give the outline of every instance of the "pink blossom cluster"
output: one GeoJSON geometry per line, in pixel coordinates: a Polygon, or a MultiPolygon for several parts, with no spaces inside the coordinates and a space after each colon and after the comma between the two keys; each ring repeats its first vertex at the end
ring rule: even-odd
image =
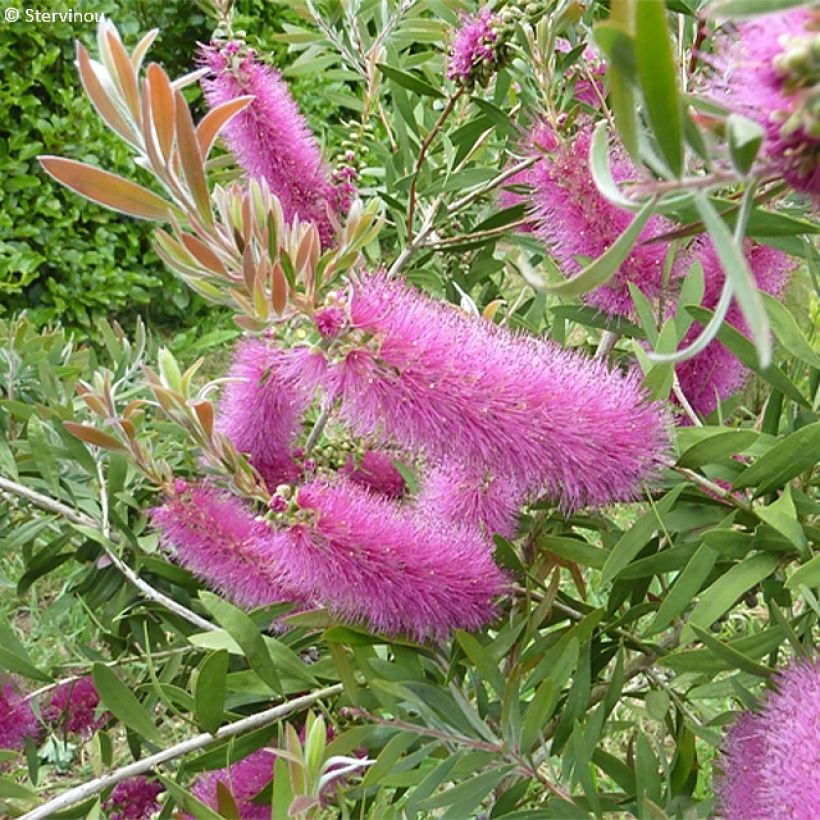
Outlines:
{"type": "Polygon", "coordinates": [[[812,820],[820,815],[820,789],[817,782],[820,769],[820,659],[797,661],[776,676],[774,691],[770,692],[760,711],[741,713],[727,733],[719,763],[721,772],[716,785],[720,814],[730,820],[758,820],[765,817],[781,817],[796,820],[812,820]]]}
{"type": "Polygon", "coordinates": [[[818,105],[816,75],[806,75],[806,82],[801,82],[801,61],[797,52],[802,51],[812,60],[812,38],[817,39],[818,13],[805,7],[758,16],[741,22],[734,33],[723,32],[715,38],[713,54],[706,58],[714,67],[714,74],[703,84],[701,91],[730,110],[757,121],[765,131],[764,156],[794,188],[810,195],[816,204],[820,198],[820,122],[817,115],[818,105]]]}
{"type": "Polygon", "coordinates": [[[316,141],[280,73],[258,60],[253,51],[234,41],[202,48],[200,60],[210,73],[202,82],[206,102],[214,107],[246,95],[254,96],[248,106],[228,122],[222,133],[239,163],[249,176],[266,179],[272,192],[280,199],[286,217],[316,223],[324,247],[332,244],[335,231],[332,215],[347,210],[355,193],[354,174],[342,170],[333,182],[316,141]]]}
{"type": "Polygon", "coordinates": [[[40,727],[29,702],[13,688],[11,684],[6,683],[0,689],[0,749],[22,750],[27,736],[35,740],[40,736],[40,727]]]}
{"type": "Polygon", "coordinates": [[[471,87],[477,79],[481,80],[486,75],[494,71],[500,57],[499,50],[499,36],[500,18],[487,6],[483,6],[475,15],[462,15],[460,28],[454,33],[447,71],[448,78],[471,87]]]}
{"type": "Polygon", "coordinates": [[[272,780],[275,760],[275,754],[267,749],[261,749],[225,768],[204,773],[196,779],[191,790],[196,799],[215,811],[219,811],[218,784],[222,784],[232,796],[238,813],[239,820],[269,820],[271,813],[270,800],[263,800],[258,803],[254,800],[272,780]]]}
{"type": "Polygon", "coordinates": [[[142,775],[138,775],[118,783],[104,802],[104,808],[110,820],[149,820],[160,810],[159,796],[165,789],[160,782],[142,775]]]}
{"type": "Polygon", "coordinates": [[[275,493],[269,514],[258,516],[250,506],[212,484],[188,484],[179,480],[152,518],[177,560],[244,608],[279,601],[327,608],[335,617],[386,633],[441,640],[455,628],[476,629],[493,617],[496,597],[507,588],[507,578],[493,563],[491,534],[515,535],[518,511],[528,497],[548,493],[565,510],[635,497],[653,475],[667,443],[667,416],[645,396],[636,373],[625,374],[536,338],[511,332],[426,297],[403,281],[377,273],[356,276],[345,295],[316,315],[327,350],[297,347],[284,352],[261,340],[240,345],[219,414],[220,428],[260,471],[286,457],[297,473],[293,495],[275,493]],[[316,472],[313,459],[295,460],[302,416],[316,390],[350,431],[376,445],[334,473],[316,472]],[[422,487],[412,498],[393,460],[396,456],[423,467],[422,487]]]}
{"type": "Polygon", "coordinates": [[[91,677],[86,676],[79,679],[62,684],[53,691],[47,703],[42,709],[43,718],[58,731],[71,733],[81,736],[89,736],[103,726],[111,715],[106,712],[98,715],[99,695],[91,677]]]}

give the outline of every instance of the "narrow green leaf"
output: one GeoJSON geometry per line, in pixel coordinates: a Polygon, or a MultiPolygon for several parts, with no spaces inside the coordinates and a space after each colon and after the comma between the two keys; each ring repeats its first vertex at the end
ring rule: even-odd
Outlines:
{"type": "Polygon", "coordinates": [[[609,556],[609,551],[595,546],[584,540],[550,535],[545,535],[539,541],[539,546],[562,558],[584,566],[601,569],[609,556]]]}
{"type": "Polygon", "coordinates": [[[200,599],[217,621],[241,647],[249,664],[262,680],[276,692],[283,693],[281,682],[264,640],[257,627],[247,614],[210,592],[203,590],[200,594],[200,599]]]}
{"type": "Polygon", "coordinates": [[[703,543],[691,558],[666,595],[652,622],[644,633],[648,636],[663,630],[688,607],[711,572],[718,557],[718,553],[703,543]]]}
{"type": "Polygon", "coordinates": [[[755,662],[736,649],[720,641],[704,629],[693,625],[693,629],[697,636],[706,646],[712,652],[718,657],[730,664],[730,668],[735,668],[760,677],[768,678],[774,670],[767,666],[755,662]]]}
{"type": "Polygon", "coordinates": [[[741,17],[768,14],[780,11],[785,11],[805,4],[805,0],[716,0],[707,6],[705,11],[710,18],[721,17],[741,17]]]}
{"type": "Polygon", "coordinates": [[[196,681],[194,692],[195,709],[198,723],[204,731],[215,734],[221,724],[224,712],[224,705],[227,688],[227,677],[229,654],[224,648],[208,655],[200,665],[196,681]]]}
{"type": "Polygon", "coordinates": [[[548,677],[543,680],[529,704],[523,718],[520,748],[525,753],[530,752],[534,744],[538,741],[540,735],[553,712],[558,701],[559,693],[556,689],[554,681],[548,677]]]}
{"type": "Polygon", "coordinates": [[[682,111],[678,89],[676,61],[673,54],[670,35],[667,24],[667,12],[664,0],[640,0],[636,5],[636,27],[635,50],[638,77],[642,88],[648,117],[664,157],[675,176],[680,177],[683,169],[683,144],[682,111]]]}
{"type": "Polygon", "coordinates": [[[10,672],[20,674],[30,679],[46,682],[51,682],[52,678],[35,665],[23,646],[17,639],[10,627],[0,622],[0,666],[10,672]]]}
{"type": "Polygon", "coordinates": [[[643,205],[630,224],[617,240],[599,257],[588,265],[575,276],[565,282],[547,287],[551,292],[564,296],[578,296],[604,284],[615,274],[630,252],[644,226],[653,213],[657,202],[653,199],[643,205]]]}
{"type": "Polygon", "coordinates": [[[804,531],[797,518],[797,513],[791,493],[791,488],[789,484],[776,501],[766,506],[755,508],[755,515],[790,541],[801,552],[806,549],[806,537],[804,531]]]}
{"type": "Polygon", "coordinates": [[[92,670],[92,677],[103,704],[115,717],[142,737],[158,744],[162,744],[162,738],[151,717],[133,693],[110,668],[100,663],[95,663],[92,670]]]}
{"type": "Polygon", "coordinates": [[[692,640],[695,626],[708,628],[748,590],[769,576],[779,566],[780,556],[768,553],[754,555],[734,566],[721,576],[703,592],[697,604],[692,611],[681,634],[681,643],[692,640]]]}
{"type": "Polygon", "coordinates": [[[766,311],[742,249],[705,195],[699,193],[695,198],[695,204],[706,229],[711,238],[727,279],[731,281],[733,291],[747,324],[751,331],[757,353],[760,367],[765,368],[770,365],[772,353],[769,323],[766,311]]]}
{"type": "Polygon", "coordinates": [[[462,630],[457,630],[456,638],[467,656],[483,677],[493,688],[500,697],[504,694],[505,682],[500,670],[485,647],[472,635],[462,630]]]}
{"type": "Polygon", "coordinates": [[[382,63],[376,64],[383,75],[404,88],[415,93],[435,98],[441,98],[445,95],[426,81],[416,75],[382,63]]]}
{"type": "MultiPolygon", "coordinates": [[[[724,322],[717,332],[716,338],[736,356],[746,367],[794,401],[805,407],[809,404],[793,381],[777,365],[771,365],[765,368],[760,366],[758,357],[754,344],[740,332],[724,322]]],[[[690,312],[696,320],[705,325],[711,320],[712,312],[701,307],[691,306],[686,306],[686,310],[690,312]]]]}
{"type": "Polygon", "coordinates": [[[770,319],[773,330],[778,340],[788,352],[813,367],[820,368],[820,358],[804,335],[793,315],[785,305],[770,295],[761,292],[761,296],[770,319]]]}
{"type": "Polygon", "coordinates": [[[680,466],[690,468],[698,468],[708,464],[715,464],[742,452],[757,440],[759,434],[752,430],[734,430],[728,431],[724,428],[719,428],[719,432],[693,445],[684,451],[678,460],[680,466]]]}
{"type": "Polygon", "coordinates": [[[671,510],[684,488],[682,483],[672,489],[629,528],[614,546],[603,568],[601,581],[605,583],[613,580],[617,574],[631,562],[651,538],[653,534],[660,525],[658,518],[671,510]]]}
{"type": "Polygon", "coordinates": [[[763,495],[784,484],[801,473],[815,466],[820,460],[820,422],[815,422],[792,433],[782,440],[739,475],[732,486],[736,489],[755,487],[755,496],[763,495]]]}
{"type": "Polygon", "coordinates": [[[810,588],[820,586],[820,554],[818,554],[797,569],[787,580],[785,586],[789,589],[796,589],[803,585],[810,588]]]}
{"type": "Polygon", "coordinates": [[[746,117],[733,113],[726,119],[727,134],[731,159],[736,170],[742,175],[747,174],[753,164],[765,136],[765,131],[758,123],[746,117]]]}

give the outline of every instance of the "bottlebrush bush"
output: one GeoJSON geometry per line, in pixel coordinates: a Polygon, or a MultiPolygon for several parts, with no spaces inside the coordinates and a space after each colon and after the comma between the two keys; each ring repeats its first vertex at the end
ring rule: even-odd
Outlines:
{"type": "Polygon", "coordinates": [[[817,262],[817,13],[780,0],[775,49],[756,0],[721,0],[701,10],[658,1],[564,2],[451,10],[403,3],[333,10],[298,4],[306,27],[287,26],[282,38],[297,56],[284,73],[248,46],[220,1],[213,41],[200,49],[199,72],[176,83],[148,57],[151,34],[128,50],[112,22],[100,24],[97,57],[78,47],[81,83],[103,120],[130,146],[142,171],[139,182],[63,157],[41,156],[44,169],[70,190],[109,208],[155,223],[156,252],[194,291],[231,311],[244,334],[224,375],[207,380],[202,360],[186,367],[144,336],[106,327],[107,361],[84,356],[57,332],[38,337],[22,319],[5,330],[2,477],[10,548],[23,550],[22,592],[61,565],[71,566],[66,593],[93,614],[96,639],[71,666],[37,661],[11,628],[0,631],[0,662],[10,674],[2,696],[19,720],[0,724],[6,746],[0,802],[33,819],[64,809],[79,816],[384,817],[817,816],[816,704],[820,563],[817,548],[820,359],[805,314],[817,262]],[[343,83],[351,117],[340,155],[327,156],[291,96],[286,77],[315,71],[343,83]],[[212,108],[196,124],[180,88],[198,80],[212,108]],[[59,764],[77,780],[56,791],[47,773],[59,764]],[[76,744],[87,745],[95,776],[82,777],[76,744]]]}

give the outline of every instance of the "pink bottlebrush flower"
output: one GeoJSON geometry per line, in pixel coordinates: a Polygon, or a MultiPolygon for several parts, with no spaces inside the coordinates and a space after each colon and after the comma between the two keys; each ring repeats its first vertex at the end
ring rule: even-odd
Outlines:
{"type": "Polygon", "coordinates": [[[47,706],[41,710],[43,717],[56,731],[73,733],[82,736],[89,736],[103,726],[111,716],[107,711],[98,717],[96,713],[100,698],[93,681],[89,675],[76,680],[59,686],[52,693],[47,706]]]}
{"type": "MultiPolygon", "coordinates": [[[[751,373],[720,341],[714,340],[701,353],[675,366],[682,392],[698,415],[706,416],[713,412],[719,403],[741,390],[751,373]]],[[[795,260],[781,251],[747,241],[746,254],[750,269],[759,290],[778,297],[784,290],[790,275],[798,264],[795,260]]],[[[698,239],[693,246],[692,255],[700,261],[704,272],[704,289],[703,306],[713,311],[718,303],[725,276],[713,245],[709,239],[698,239]]],[[[734,302],[727,313],[726,322],[748,336],[748,328],[738,305],[734,302]]],[[[693,322],[680,347],[686,347],[698,337],[704,328],[699,324],[693,322]]]]}
{"type": "Polygon", "coordinates": [[[314,316],[314,321],[317,329],[323,338],[334,338],[340,334],[346,323],[346,315],[344,309],[340,306],[336,305],[332,305],[323,308],[317,311],[314,316]]]}
{"type": "MultiPolygon", "coordinates": [[[[575,78],[574,98],[596,109],[600,108],[602,101],[605,97],[604,81],[606,73],[606,63],[602,61],[594,48],[587,46],[576,63],[568,69],[568,73],[575,78]]],[[[568,53],[573,48],[567,39],[559,38],[556,42],[556,50],[561,53],[568,53]]]]}
{"type": "Polygon", "coordinates": [[[477,81],[484,86],[503,58],[501,51],[502,45],[499,38],[500,19],[489,7],[484,6],[473,16],[462,14],[460,28],[454,33],[447,73],[448,79],[470,87],[477,81]]]}
{"type": "Polygon", "coordinates": [[[391,454],[386,452],[367,450],[358,462],[352,455],[348,457],[341,471],[351,482],[369,489],[388,498],[400,498],[405,492],[406,484],[402,475],[395,466],[391,454]]]}
{"type": "Polygon", "coordinates": [[[511,478],[494,476],[489,470],[478,470],[451,463],[433,466],[426,474],[416,501],[417,507],[428,515],[452,522],[479,528],[489,536],[497,533],[508,539],[514,538],[518,530],[517,514],[524,501],[526,495],[511,478]]]}
{"type": "Polygon", "coordinates": [[[765,762],[761,776],[760,792],[763,802],[773,816],[803,820],[813,820],[820,815],[820,707],[820,658],[796,662],[775,677],[776,691],[770,694],[764,711],[765,731],[765,762]]]}
{"type": "Polygon", "coordinates": [[[40,734],[40,727],[29,703],[21,696],[15,690],[10,684],[4,684],[0,690],[0,749],[22,750],[27,737],[37,740],[40,734]]]}
{"type": "Polygon", "coordinates": [[[163,505],[151,511],[151,523],[160,530],[163,544],[172,549],[175,560],[241,607],[248,609],[285,600],[298,601],[298,594],[284,585],[276,560],[277,535],[265,522],[255,519],[250,509],[237,498],[210,486],[191,485],[169,496],[163,505]]]}
{"type": "Polygon", "coordinates": [[[758,122],[767,133],[762,152],[793,187],[807,193],[817,200],[820,195],[820,122],[817,117],[816,82],[809,69],[790,64],[790,51],[803,50],[810,54],[812,35],[816,36],[817,13],[804,8],[754,17],[739,24],[735,35],[719,34],[715,39],[714,54],[709,56],[716,73],[706,81],[702,89],[706,94],[731,110],[758,122]]]}
{"type": "Polygon", "coordinates": [[[633,498],[655,471],[658,456],[667,448],[667,419],[659,406],[648,401],[636,373],[624,375],[609,370],[604,362],[587,358],[546,341],[514,333],[429,298],[400,281],[378,274],[364,275],[351,286],[349,313],[352,327],[373,335],[369,344],[352,350],[328,372],[328,391],[340,400],[340,414],[360,436],[372,435],[416,455],[420,450],[435,461],[459,460],[478,469],[492,468],[499,475],[515,477],[516,483],[529,492],[549,492],[566,509],[633,498]]]}
{"type": "Polygon", "coordinates": [[[270,820],[271,810],[269,802],[257,803],[252,800],[271,782],[276,755],[267,749],[261,749],[225,768],[200,774],[194,784],[191,792],[197,799],[214,810],[218,810],[218,799],[217,784],[221,782],[231,793],[238,809],[240,820],[270,820]]]}
{"type": "Polygon", "coordinates": [[[300,488],[296,497],[299,509],[310,514],[311,522],[290,528],[293,545],[286,560],[289,582],[323,605],[336,617],[389,634],[406,633],[421,641],[428,636],[441,640],[456,628],[474,630],[485,624],[495,613],[493,598],[505,589],[506,580],[494,563],[485,542],[476,533],[428,518],[345,480],[330,484],[316,480],[300,488]]]}
{"type": "Polygon", "coordinates": [[[202,47],[200,60],[212,73],[201,82],[207,103],[213,107],[245,95],[253,95],[254,99],[245,109],[230,120],[221,133],[241,166],[251,177],[264,178],[280,201],[287,219],[295,217],[316,224],[324,246],[332,244],[335,231],[328,212],[334,204],[342,204],[344,197],[337,199],[317,142],[279,72],[257,60],[250,49],[242,55],[238,43],[229,43],[220,47],[202,47]]]}
{"type": "Polygon", "coordinates": [[[166,788],[159,782],[140,775],[118,782],[104,803],[104,808],[110,820],[148,820],[158,812],[160,808],[158,797],[166,788]]]}
{"type": "Polygon", "coordinates": [[[767,816],[766,806],[762,799],[760,773],[766,759],[762,716],[750,712],[742,712],[736,719],[726,736],[719,761],[720,773],[716,782],[716,791],[720,815],[730,820],[760,820],[767,816]]]}
{"type": "Polygon", "coordinates": [[[250,462],[258,471],[271,490],[281,483],[290,483],[298,479],[301,471],[292,456],[293,445],[301,429],[302,416],[312,401],[313,389],[309,381],[303,381],[300,373],[304,347],[292,351],[275,348],[262,340],[250,339],[239,344],[227,376],[235,380],[226,384],[220,404],[217,428],[227,436],[238,450],[247,454],[250,462]]]}
{"type": "Polygon", "coordinates": [[[765,817],[792,818],[796,820],[813,820],[820,815],[820,790],[817,785],[820,768],[820,658],[799,660],[775,676],[776,690],[770,692],[759,713],[741,713],[727,736],[720,764],[722,773],[716,785],[720,807],[728,820],[758,820],[765,817]]]}
{"type": "MultiPolygon", "coordinates": [[[[589,168],[589,152],[593,123],[584,119],[573,136],[555,137],[555,148],[531,167],[526,180],[534,189],[529,200],[536,236],[543,242],[566,276],[570,277],[582,270],[584,264],[579,258],[595,259],[608,250],[634,219],[634,215],[608,202],[598,191],[589,168]]],[[[648,240],[671,230],[673,225],[661,216],[654,216],[646,223],[636,243],[614,276],[605,284],[585,295],[585,301],[608,315],[633,316],[634,310],[628,287],[630,282],[652,300],[658,299],[664,289],[663,268],[668,245],[662,242],[645,244],[648,240]]],[[[613,177],[617,184],[636,177],[635,169],[625,153],[616,147],[609,158],[613,177]]],[[[547,125],[540,123],[529,143],[542,147],[550,143],[547,125]]],[[[681,257],[671,270],[669,287],[673,288],[688,267],[681,257]]]]}

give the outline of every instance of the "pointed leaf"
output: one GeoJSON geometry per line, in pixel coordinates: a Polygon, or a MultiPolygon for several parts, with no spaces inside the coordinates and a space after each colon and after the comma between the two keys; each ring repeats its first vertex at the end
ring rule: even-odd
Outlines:
{"type": "Polygon", "coordinates": [[[138,218],[151,220],[168,221],[172,207],[166,200],[146,189],[121,177],[83,163],[57,156],[40,156],[39,161],[48,174],[67,187],[86,198],[111,209],[138,218]]]}

